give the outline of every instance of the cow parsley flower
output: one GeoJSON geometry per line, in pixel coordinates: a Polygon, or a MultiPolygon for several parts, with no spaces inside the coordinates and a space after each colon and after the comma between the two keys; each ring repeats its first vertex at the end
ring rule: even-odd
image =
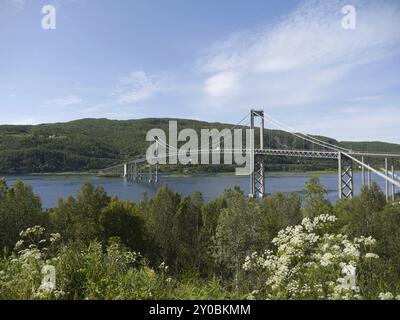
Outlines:
{"type": "Polygon", "coordinates": [[[386,292],[384,293],[380,293],[379,295],[379,299],[382,300],[392,300],[394,299],[394,295],[390,292],[386,292]]]}
{"type": "MultiPolygon", "coordinates": [[[[330,215],[321,215],[313,219],[304,218],[300,225],[288,227],[278,232],[272,243],[275,247],[275,251],[266,251],[260,255],[254,253],[246,257],[242,268],[249,273],[254,272],[257,285],[253,289],[258,291],[260,296],[267,299],[361,299],[356,282],[356,268],[365,248],[374,244],[375,240],[370,237],[361,237],[349,240],[348,235],[322,232],[327,230],[327,226],[331,225],[337,221],[337,217],[330,215]],[[329,272],[325,269],[329,267],[329,272]]],[[[375,254],[369,253],[364,256],[370,258],[377,258],[375,254]]],[[[255,296],[250,292],[249,297],[255,296]]]]}

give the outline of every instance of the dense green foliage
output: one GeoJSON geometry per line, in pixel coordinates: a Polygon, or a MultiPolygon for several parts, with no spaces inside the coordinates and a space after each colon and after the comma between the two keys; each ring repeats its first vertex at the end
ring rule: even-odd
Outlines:
{"type": "MultiPolygon", "coordinates": [[[[168,133],[168,121],[173,119],[147,119],[122,121],[102,119],[84,119],[63,123],[45,124],[32,126],[24,125],[0,125],[0,173],[12,174],[17,173],[31,173],[77,171],[97,170],[113,164],[145,154],[147,146],[145,140],[146,134],[150,129],[159,128],[168,133]]],[[[335,168],[337,162],[333,161],[318,162],[311,159],[304,159],[300,160],[281,157],[270,158],[266,165],[269,171],[296,170],[322,170],[335,168]]],[[[266,147],[273,148],[318,149],[318,145],[313,145],[288,133],[277,130],[266,130],[264,141],[266,147]]],[[[371,151],[400,152],[400,145],[377,142],[354,143],[350,142],[340,143],[331,138],[317,137],[332,144],[341,145],[361,151],[371,151]]],[[[215,128],[219,130],[232,127],[233,125],[178,119],[178,130],[185,128],[192,128],[198,132],[202,129],[210,129],[215,128]]],[[[191,166],[190,172],[233,170],[233,166],[191,166]]],[[[184,170],[180,167],[175,166],[165,169],[170,170],[184,170]]]]}
{"type": "Polygon", "coordinates": [[[400,293],[400,203],[386,203],[385,197],[375,184],[370,190],[366,188],[354,199],[331,204],[325,198],[325,191],[316,177],[308,181],[302,198],[295,194],[286,195],[278,193],[261,201],[246,198],[237,187],[227,191],[216,199],[205,204],[199,192],[190,197],[183,197],[163,186],[153,198],[134,203],[109,197],[102,188],[84,184],[77,196],[59,201],[55,208],[43,212],[39,199],[28,186],[19,181],[9,188],[3,179],[0,186],[0,247],[3,253],[0,259],[0,299],[241,299],[245,298],[302,299],[366,299],[389,298],[400,293]],[[342,265],[350,265],[357,268],[357,287],[350,289],[339,286],[342,265]],[[56,288],[46,288],[43,283],[43,271],[46,266],[55,267],[56,288]]]}

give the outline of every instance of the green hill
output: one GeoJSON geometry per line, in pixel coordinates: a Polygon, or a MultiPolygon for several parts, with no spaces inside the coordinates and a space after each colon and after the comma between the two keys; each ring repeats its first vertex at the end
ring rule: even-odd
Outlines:
{"type": "MultiPolygon", "coordinates": [[[[64,123],[59,123],[35,125],[0,125],[0,172],[4,174],[38,173],[49,172],[84,171],[95,170],[143,155],[147,147],[145,137],[148,130],[155,128],[160,128],[168,132],[168,121],[173,119],[158,119],[151,118],[135,120],[83,119],[64,123]]],[[[335,168],[335,161],[319,161],[303,159],[286,159],[282,157],[274,157],[267,160],[267,170],[321,170],[335,168]]],[[[266,147],[275,148],[322,149],[317,146],[307,143],[285,132],[276,130],[266,130],[265,137],[266,147]]],[[[391,152],[400,153],[400,145],[378,142],[339,142],[330,138],[317,136],[318,138],[333,144],[341,145],[355,150],[375,152],[391,152]]],[[[186,128],[192,128],[198,131],[202,128],[216,128],[220,130],[224,128],[232,128],[230,124],[212,123],[181,119],[177,119],[179,129],[186,128]]],[[[233,170],[228,166],[209,166],[201,168],[192,168],[192,170],[233,170]]]]}

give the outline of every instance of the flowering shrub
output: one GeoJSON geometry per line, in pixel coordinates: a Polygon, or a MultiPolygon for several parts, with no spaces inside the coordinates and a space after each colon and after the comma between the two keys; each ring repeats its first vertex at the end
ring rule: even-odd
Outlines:
{"type": "Polygon", "coordinates": [[[145,260],[137,253],[129,250],[120,243],[119,239],[112,238],[107,246],[99,242],[91,242],[88,246],[81,243],[59,246],[60,234],[51,234],[46,239],[44,227],[37,226],[26,229],[20,233],[21,239],[15,244],[15,250],[11,256],[7,258],[0,259],[0,299],[136,299],[181,299],[189,297],[193,299],[223,299],[229,296],[216,280],[201,282],[194,282],[190,279],[182,281],[178,281],[169,274],[169,268],[164,262],[160,264],[156,271],[149,267],[145,260]]]}
{"type": "Polygon", "coordinates": [[[383,292],[385,293],[380,293],[379,295],[379,299],[382,300],[400,300],[400,295],[397,295],[396,297],[390,292],[383,292]]]}
{"type": "Polygon", "coordinates": [[[0,298],[5,299],[11,298],[14,299],[40,299],[59,298],[63,296],[64,292],[57,290],[54,286],[50,286],[42,280],[47,279],[44,271],[54,268],[57,262],[57,258],[51,257],[51,253],[55,248],[60,238],[60,234],[51,234],[48,240],[44,238],[45,228],[38,226],[34,226],[20,232],[21,239],[16,243],[14,252],[9,258],[2,262],[0,274],[0,298]]]}
{"type": "Polygon", "coordinates": [[[370,237],[361,237],[350,240],[347,235],[332,233],[337,217],[329,215],[319,215],[313,219],[305,218],[300,225],[287,227],[279,232],[277,236],[273,239],[273,243],[276,248],[273,252],[268,250],[260,255],[256,252],[246,258],[243,267],[254,290],[250,293],[248,298],[255,299],[360,299],[359,289],[356,284],[356,274],[357,266],[362,259],[376,259],[376,255],[367,251],[376,241],[370,237]]]}

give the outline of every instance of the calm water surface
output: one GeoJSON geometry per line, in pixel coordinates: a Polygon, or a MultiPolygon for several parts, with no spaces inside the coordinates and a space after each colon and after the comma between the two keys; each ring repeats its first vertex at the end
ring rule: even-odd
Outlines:
{"type": "MultiPolygon", "coordinates": [[[[120,199],[138,201],[143,197],[144,192],[147,192],[150,197],[154,196],[158,188],[163,185],[167,185],[170,188],[184,195],[192,195],[194,191],[201,191],[205,200],[210,200],[222,194],[225,189],[238,186],[248,194],[250,189],[249,181],[249,177],[245,176],[226,176],[222,175],[210,176],[172,177],[162,177],[158,185],[128,181],[121,178],[101,178],[94,175],[70,175],[58,176],[6,176],[8,183],[12,185],[16,179],[21,179],[26,183],[32,185],[34,192],[40,195],[44,208],[54,207],[58,199],[76,195],[81,186],[85,182],[89,182],[97,186],[103,186],[107,193],[114,196],[118,196],[120,199]]],[[[296,192],[300,194],[304,188],[306,179],[313,174],[294,174],[275,174],[266,176],[267,193],[272,193],[281,192],[285,193],[296,192]]],[[[323,174],[319,176],[321,182],[328,191],[328,197],[333,203],[338,199],[338,178],[336,174],[323,174]]],[[[355,190],[357,194],[361,186],[361,173],[355,173],[355,190]]],[[[385,183],[380,177],[373,177],[373,181],[376,181],[384,191],[385,183]]]]}

